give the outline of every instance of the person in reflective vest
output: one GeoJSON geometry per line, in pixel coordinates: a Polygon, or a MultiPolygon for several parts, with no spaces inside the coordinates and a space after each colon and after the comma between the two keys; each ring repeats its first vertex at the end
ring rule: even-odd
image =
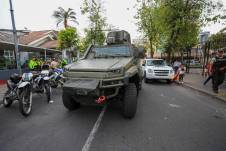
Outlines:
{"type": "Polygon", "coordinates": [[[38,65],[37,59],[34,55],[32,58],[32,59],[29,60],[28,66],[30,70],[36,69],[34,68],[37,67],[38,65]]]}
{"type": "Polygon", "coordinates": [[[62,59],[61,62],[60,66],[61,64],[61,68],[62,68],[69,63],[67,61],[66,59],[62,59]]]}

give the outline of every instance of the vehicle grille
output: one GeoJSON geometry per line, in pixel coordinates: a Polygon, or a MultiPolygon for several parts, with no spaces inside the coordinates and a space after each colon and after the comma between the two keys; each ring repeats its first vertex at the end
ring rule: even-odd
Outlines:
{"type": "Polygon", "coordinates": [[[158,76],[168,76],[169,74],[169,70],[154,70],[155,75],[158,76]]]}

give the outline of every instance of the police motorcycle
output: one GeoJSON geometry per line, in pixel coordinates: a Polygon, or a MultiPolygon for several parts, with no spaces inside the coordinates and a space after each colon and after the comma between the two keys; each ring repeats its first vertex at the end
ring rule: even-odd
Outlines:
{"type": "Polygon", "coordinates": [[[59,84],[60,84],[62,87],[65,81],[65,77],[63,76],[63,72],[64,72],[62,68],[55,68],[51,74],[50,77],[50,86],[53,88],[57,88],[59,84]]]}
{"type": "Polygon", "coordinates": [[[14,101],[18,100],[19,104],[19,110],[22,115],[27,116],[31,114],[32,108],[32,80],[33,74],[31,73],[24,73],[21,78],[18,74],[15,73],[11,75],[9,80],[7,82],[7,88],[8,88],[3,97],[3,106],[7,108],[11,106],[14,101]]]}
{"type": "Polygon", "coordinates": [[[36,74],[34,70],[33,74],[34,72],[33,83],[33,92],[37,93],[41,93],[42,95],[44,92],[47,98],[47,102],[49,103],[51,99],[51,89],[50,84],[49,69],[49,65],[43,65],[40,72],[37,72],[36,70],[36,74]]]}

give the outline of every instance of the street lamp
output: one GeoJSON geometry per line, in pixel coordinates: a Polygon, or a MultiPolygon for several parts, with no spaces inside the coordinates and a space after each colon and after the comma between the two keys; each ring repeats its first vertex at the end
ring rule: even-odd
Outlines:
{"type": "Polygon", "coordinates": [[[13,30],[14,42],[15,48],[14,52],[16,60],[17,70],[18,68],[20,75],[21,73],[21,69],[19,57],[19,52],[18,45],[17,34],[16,29],[14,16],[14,12],[12,4],[12,0],[9,0],[10,6],[11,17],[13,30]]]}

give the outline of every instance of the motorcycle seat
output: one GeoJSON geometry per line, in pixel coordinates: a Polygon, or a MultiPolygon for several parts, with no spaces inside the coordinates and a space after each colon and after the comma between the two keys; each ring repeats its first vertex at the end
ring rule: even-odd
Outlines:
{"type": "Polygon", "coordinates": [[[15,73],[11,75],[10,78],[11,81],[16,84],[20,82],[19,81],[21,80],[21,77],[19,76],[20,75],[15,73]]]}

